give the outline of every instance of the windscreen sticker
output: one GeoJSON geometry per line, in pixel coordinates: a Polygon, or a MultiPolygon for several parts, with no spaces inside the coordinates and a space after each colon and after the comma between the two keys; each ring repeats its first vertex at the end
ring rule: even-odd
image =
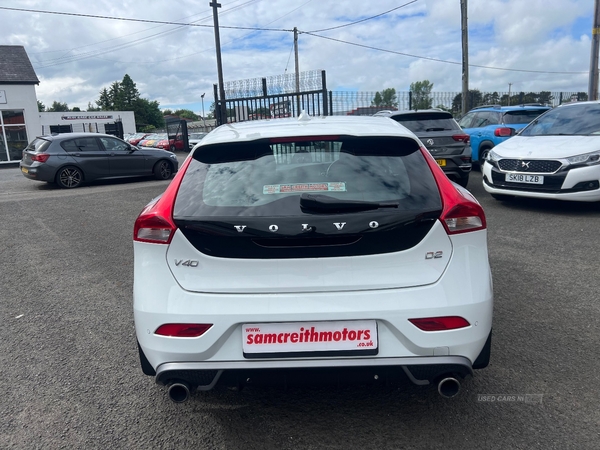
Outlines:
{"type": "Polygon", "coordinates": [[[263,186],[263,194],[276,194],[285,193],[308,192],[346,192],[346,182],[328,182],[326,183],[304,183],[288,184],[266,185],[263,186]]]}

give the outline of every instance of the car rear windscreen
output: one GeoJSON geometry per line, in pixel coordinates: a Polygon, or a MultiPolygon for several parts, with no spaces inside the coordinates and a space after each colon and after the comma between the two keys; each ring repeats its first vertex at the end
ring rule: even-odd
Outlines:
{"type": "Polygon", "coordinates": [[[405,114],[390,117],[394,120],[400,123],[414,133],[434,131],[457,130],[461,129],[449,113],[433,113],[405,114]]]}
{"type": "Polygon", "coordinates": [[[547,110],[521,110],[523,111],[516,110],[518,111],[509,111],[504,114],[503,120],[505,124],[527,124],[546,111],[547,110]]]}
{"type": "Polygon", "coordinates": [[[197,149],[182,181],[174,207],[174,218],[185,219],[244,216],[294,216],[306,214],[308,210],[302,207],[300,199],[304,197],[304,206],[308,205],[307,194],[325,200],[323,210],[308,211],[315,214],[323,213],[337,202],[371,202],[383,205],[394,204],[394,210],[429,211],[441,209],[441,202],[436,183],[418,144],[414,139],[401,137],[328,137],[264,139],[254,141],[206,145],[197,149]]]}
{"type": "Polygon", "coordinates": [[[50,141],[44,139],[38,138],[36,138],[28,145],[26,149],[27,151],[38,152],[45,152],[46,150],[50,145],[50,141]]]}

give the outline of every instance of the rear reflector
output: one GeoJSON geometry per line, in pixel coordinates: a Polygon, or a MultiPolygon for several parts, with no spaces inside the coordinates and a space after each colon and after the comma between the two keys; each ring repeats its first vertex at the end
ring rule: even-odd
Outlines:
{"type": "Polygon", "coordinates": [[[409,321],[422,330],[430,332],[433,331],[443,331],[464,328],[470,326],[470,323],[464,318],[457,316],[447,316],[443,317],[437,317],[423,318],[409,319],[409,321]]]}
{"type": "Polygon", "coordinates": [[[163,324],[155,330],[155,334],[158,335],[172,337],[197,337],[201,336],[207,332],[212,326],[212,324],[163,324]]]}

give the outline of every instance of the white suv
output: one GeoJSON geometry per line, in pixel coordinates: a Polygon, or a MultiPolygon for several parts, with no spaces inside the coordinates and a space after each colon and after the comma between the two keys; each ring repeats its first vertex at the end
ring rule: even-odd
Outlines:
{"type": "Polygon", "coordinates": [[[484,211],[468,191],[452,183],[415,136],[393,120],[376,117],[309,117],[302,113],[301,117],[223,125],[211,133],[195,148],[163,195],[145,207],[134,226],[134,313],[142,370],[167,387],[171,400],[184,402],[195,389],[208,390],[217,384],[240,385],[267,377],[305,377],[308,373],[338,369],[345,376],[362,375],[374,380],[405,375],[418,384],[436,383],[441,394],[451,397],[458,392],[461,379],[488,364],[490,356],[493,298],[487,247],[487,232],[484,211]]]}

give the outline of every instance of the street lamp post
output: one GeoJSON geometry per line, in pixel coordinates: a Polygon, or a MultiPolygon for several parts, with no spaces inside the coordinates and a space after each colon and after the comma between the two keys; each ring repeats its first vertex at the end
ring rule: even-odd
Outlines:
{"type": "Polygon", "coordinates": [[[204,92],[201,96],[202,102],[202,110],[203,128],[204,128],[203,131],[206,132],[205,112],[204,109],[204,98],[205,94],[204,92]]]}

